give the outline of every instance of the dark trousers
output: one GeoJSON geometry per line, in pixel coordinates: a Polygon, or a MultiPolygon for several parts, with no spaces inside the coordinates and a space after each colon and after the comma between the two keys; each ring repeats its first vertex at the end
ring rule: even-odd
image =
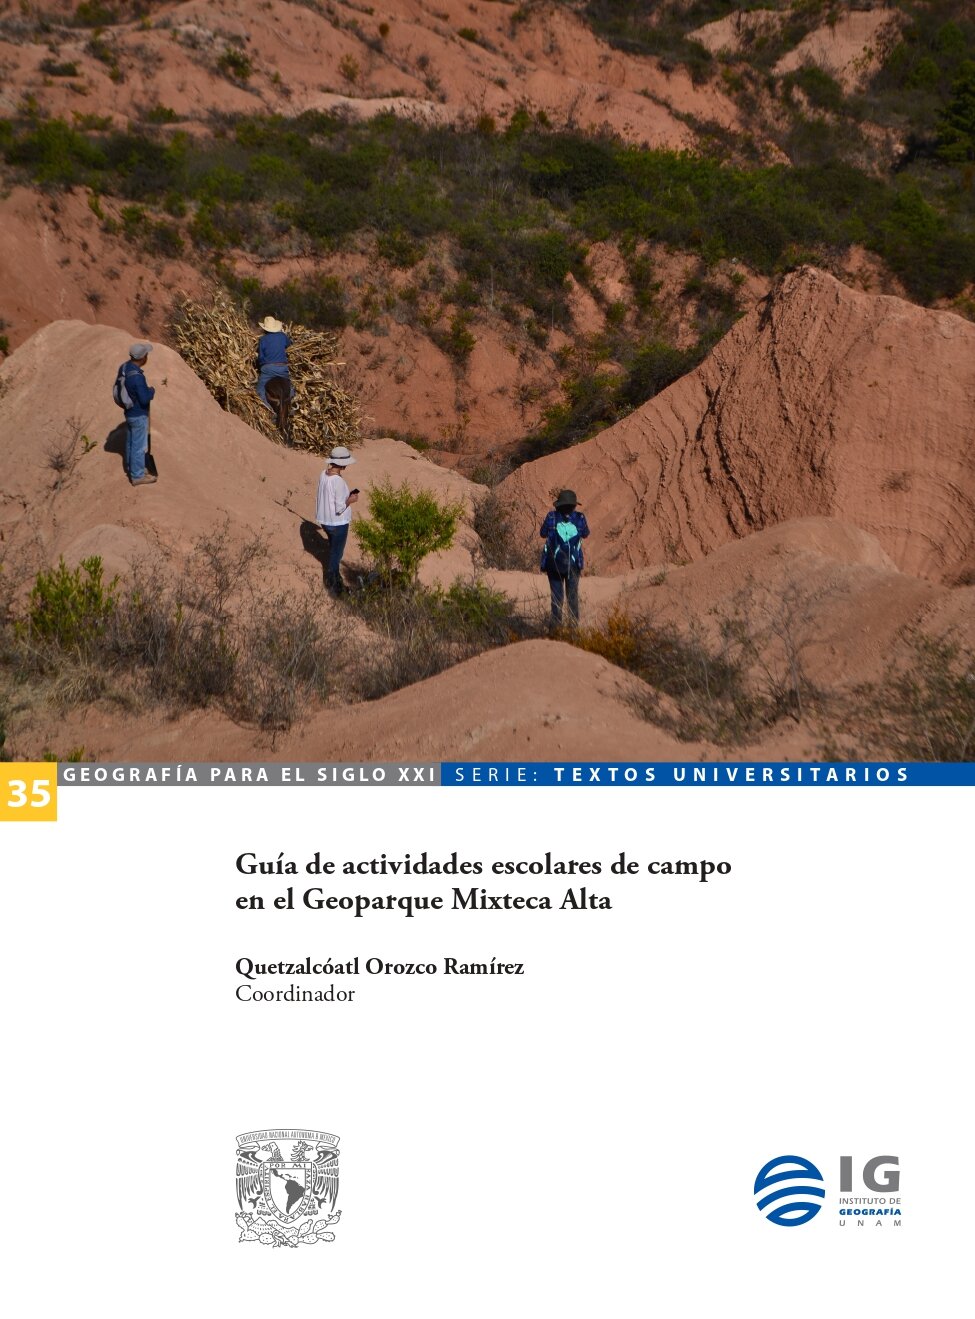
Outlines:
{"type": "Polygon", "coordinates": [[[340,567],[349,532],[349,523],[335,526],[324,526],[323,528],[329,543],[329,560],[326,572],[326,585],[329,590],[339,593],[344,589],[340,572],[340,567]]]}
{"type": "Polygon", "coordinates": [[[572,567],[567,578],[552,573],[548,574],[551,596],[551,617],[553,626],[577,626],[579,619],[579,571],[572,567]],[[568,617],[564,619],[564,601],[568,606],[568,617]]]}

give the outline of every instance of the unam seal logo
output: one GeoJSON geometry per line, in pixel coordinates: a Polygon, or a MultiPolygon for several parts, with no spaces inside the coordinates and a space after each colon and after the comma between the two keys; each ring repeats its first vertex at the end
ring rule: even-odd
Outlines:
{"type": "Polygon", "coordinates": [[[825,1198],[824,1180],[818,1168],[810,1161],[799,1156],[780,1156],[767,1162],[758,1173],[754,1186],[757,1208],[768,1221],[780,1226],[799,1226],[808,1222],[818,1214],[825,1198]]]}
{"type": "Polygon", "coordinates": [[[277,1128],[247,1132],[237,1137],[237,1195],[239,1210],[236,1216],[241,1242],[254,1242],[275,1247],[288,1247],[334,1241],[335,1233],[330,1229],[339,1222],[341,1211],[334,1210],[339,1188],[339,1136],[317,1130],[277,1128]],[[286,1143],[283,1151],[279,1142],[286,1143]]]}

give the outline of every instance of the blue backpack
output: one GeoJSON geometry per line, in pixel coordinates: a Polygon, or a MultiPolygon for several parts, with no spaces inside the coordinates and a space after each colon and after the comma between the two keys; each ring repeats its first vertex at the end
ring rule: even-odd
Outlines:
{"type": "Polygon", "coordinates": [[[581,572],[582,562],[581,540],[578,527],[569,518],[556,521],[555,527],[548,537],[542,553],[540,566],[542,571],[565,578],[569,577],[572,567],[581,572]]]}

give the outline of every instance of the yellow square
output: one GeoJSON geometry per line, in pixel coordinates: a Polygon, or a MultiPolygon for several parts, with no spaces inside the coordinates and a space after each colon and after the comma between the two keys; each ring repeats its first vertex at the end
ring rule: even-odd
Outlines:
{"type": "Polygon", "coordinates": [[[0,763],[0,821],[57,821],[57,764],[53,762],[27,763],[0,763]]]}

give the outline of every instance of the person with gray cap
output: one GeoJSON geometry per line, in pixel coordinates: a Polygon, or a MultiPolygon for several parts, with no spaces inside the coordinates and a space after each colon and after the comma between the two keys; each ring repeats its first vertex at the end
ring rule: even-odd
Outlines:
{"type": "Polygon", "coordinates": [[[356,461],[346,447],[339,446],[332,449],[319,481],[316,510],[316,519],[329,541],[329,561],[326,571],[326,588],[337,597],[345,588],[341,578],[340,567],[348,536],[353,504],[358,501],[359,489],[350,490],[343,476],[344,470],[356,461]]]}
{"type": "Polygon", "coordinates": [[[124,410],[126,427],[125,468],[131,484],[137,486],[154,483],[158,477],[146,471],[146,454],[149,431],[149,409],[156,390],[146,382],[143,370],[152,347],[149,343],[140,341],[131,345],[128,360],[119,367],[113,391],[114,401],[124,410]]]}
{"type": "Polygon", "coordinates": [[[546,542],[541,558],[541,570],[548,574],[551,597],[551,623],[554,628],[578,625],[579,617],[579,580],[584,564],[581,541],[591,533],[584,514],[577,510],[577,496],[573,490],[562,490],[555,499],[554,509],[547,514],[541,526],[540,535],[546,542]],[[566,603],[568,608],[568,619],[564,618],[566,603]]]}

